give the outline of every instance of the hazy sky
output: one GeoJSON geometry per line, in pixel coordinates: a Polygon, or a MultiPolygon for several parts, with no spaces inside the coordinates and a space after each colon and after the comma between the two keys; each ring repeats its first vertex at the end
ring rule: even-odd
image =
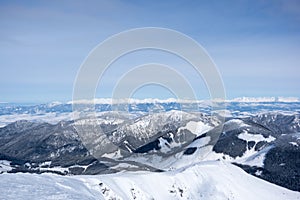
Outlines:
{"type": "MultiPolygon", "coordinates": [[[[75,0],[65,1],[61,0],[53,1],[5,1],[1,0],[0,8],[0,102],[47,102],[55,100],[67,101],[72,99],[73,84],[79,67],[90,51],[103,40],[112,35],[128,29],[142,27],[164,27],[179,31],[193,38],[205,48],[218,67],[223,79],[228,99],[243,96],[300,96],[300,2],[296,0],[283,0],[215,1],[93,1],[75,0]]],[[[107,77],[114,80],[107,80],[99,97],[109,97],[112,88],[118,78],[124,71],[121,66],[132,63],[128,57],[122,64],[116,65],[112,68],[107,77]]],[[[135,96],[142,98],[151,96],[164,98],[169,96],[162,89],[147,87],[135,96]]],[[[147,62],[162,59],[172,65],[180,65],[167,56],[158,55],[154,52],[150,52],[150,56],[140,55],[132,56],[133,60],[144,61],[142,56],[147,57],[147,62]]],[[[189,70],[183,70],[192,84],[197,84],[197,80],[189,70]]]]}

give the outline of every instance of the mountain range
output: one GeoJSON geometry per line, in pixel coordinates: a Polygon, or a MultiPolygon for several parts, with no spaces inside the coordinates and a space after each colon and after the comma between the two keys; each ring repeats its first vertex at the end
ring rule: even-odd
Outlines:
{"type": "MultiPolygon", "coordinates": [[[[258,102],[226,102],[226,110],[211,110],[211,104],[201,103],[197,111],[189,109],[192,105],[177,102],[159,103],[148,102],[129,104],[129,112],[118,112],[110,110],[109,104],[96,104],[97,114],[95,118],[69,118],[73,114],[70,104],[16,105],[1,105],[0,116],[2,127],[0,131],[0,170],[3,177],[21,172],[36,174],[46,173],[40,177],[50,176],[49,173],[63,175],[78,175],[65,180],[68,185],[85,177],[89,177],[88,181],[94,179],[92,175],[101,179],[113,178],[97,186],[106,199],[113,197],[117,199],[122,196],[115,187],[120,184],[117,180],[129,173],[133,180],[149,182],[151,176],[158,176],[172,185],[165,195],[174,195],[191,198],[195,195],[201,193],[204,199],[208,199],[209,192],[205,193],[203,188],[210,187],[206,190],[218,191],[216,182],[214,186],[209,186],[203,182],[193,181],[197,186],[195,190],[186,189],[192,187],[185,179],[180,178],[178,182],[169,180],[171,173],[172,180],[190,173],[203,177],[203,181],[215,180],[219,177],[225,180],[224,185],[231,177],[222,173],[234,173],[231,178],[237,179],[239,173],[248,181],[249,177],[255,177],[294,191],[300,191],[300,123],[299,114],[300,102],[258,102]],[[80,128],[97,132],[90,138],[92,134],[82,135],[80,128]],[[222,167],[223,172],[210,173],[210,165],[212,169],[222,167]],[[108,141],[113,148],[106,149],[107,144],[102,141],[108,141]],[[144,178],[139,179],[136,173],[141,173],[144,178]],[[14,116],[15,121],[11,123],[9,116],[14,116]],[[244,170],[249,176],[244,175],[240,169],[244,170]],[[211,116],[211,112],[218,113],[211,116]]],[[[153,193],[143,192],[146,188],[135,186],[130,193],[138,199],[149,199],[153,193]],[[141,194],[143,198],[137,198],[141,194]]],[[[126,176],[123,183],[135,184],[126,176]]],[[[238,198],[239,193],[233,192],[232,197],[238,198]]],[[[291,193],[292,196],[299,198],[299,193],[291,193]]],[[[219,197],[228,197],[227,190],[221,190],[227,194],[219,197]]],[[[20,179],[25,179],[27,175],[20,175],[20,179]]],[[[55,179],[61,179],[55,175],[51,175],[55,179]]],[[[130,197],[123,194],[123,198],[130,197]]],[[[38,178],[33,174],[33,179],[38,178]]],[[[241,182],[246,187],[247,183],[241,182]]]]}

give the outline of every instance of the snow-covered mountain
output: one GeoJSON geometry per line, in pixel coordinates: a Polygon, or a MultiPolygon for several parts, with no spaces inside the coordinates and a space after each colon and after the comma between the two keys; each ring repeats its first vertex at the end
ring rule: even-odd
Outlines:
{"type": "MultiPolygon", "coordinates": [[[[194,101],[170,99],[166,100],[147,99],[145,100],[132,100],[131,103],[127,104],[126,105],[129,112],[135,115],[143,115],[154,112],[158,110],[161,112],[166,111],[176,110],[188,112],[196,110],[200,112],[210,114],[212,110],[212,105],[216,108],[226,108],[226,110],[222,110],[222,114],[228,117],[233,116],[235,117],[254,115],[265,112],[271,112],[276,111],[298,113],[300,110],[300,101],[295,98],[238,98],[236,99],[221,101],[194,101]]],[[[38,122],[49,122],[47,123],[55,124],[63,120],[69,120],[75,115],[72,111],[72,102],[65,103],[54,102],[47,104],[24,104],[4,103],[0,103],[0,127],[2,127],[18,120],[28,120],[38,122]]],[[[95,111],[99,113],[111,111],[115,108],[111,103],[112,99],[99,99],[95,101],[95,111]]],[[[90,101],[82,103],[91,103],[90,101]]],[[[123,101],[126,103],[129,101],[123,101]]]]}
{"type": "Polygon", "coordinates": [[[160,168],[156,163],[138,162],[142,157],[144,159],[149,156],[154,156],[161,159],[182,151],[184,147],[192,143],[195,138],[219,125],[219,120],[203,114],[192,114],[180,111],[167,111],[169,112],[158,113],[137,117],[132,120],[132,115],[125,115],[108,112],[102,113],[98,118],[94,119],[86,118],[73,121],[62,121],[54,125],[47,123],[36,123],[28,121],[18,121],[10,124],[0,129],[0,160],[6,160],[11,162],[13,172],[23,171],[30,172],[40,172],[51,171],[59,173],[79,173],[92,174],[101,172],[106,173],[117,170],[119,163],[128,162],[135,163],[134,166],[144,168],[150,166],[149,170],[153,170],[153,168],[160,168]],[[85,135],[78,133],[78,124],[83,124],[83,128],[88,133],[87,137],[92,136],[88,130],[94,131],[95,124],[99,133],[106,134],[111,143],[119,147],[111,152],[102,150],[103,140],[99,140],[101,134],[91,138],[92,144],[97,144],[91,149],[86,141],[85,135]],[[102,156],[97,159],[94,158],[96,154],[102,156]],[[97,151],[95,152],[91,154],[91,151],[97,151]],[[66,169],[62,171],[61,168],[66,169]]]}
{"type": "MultiPolygon", "coordinates": [[[[189,111],[190,104],[180,104],[176,102],[145,102],[130,104],[128,112],[112,112],[109,104],[96,104],[96,118],[70,118],[74,115],[69,104],[56,103],[49,105],[2,105],[0,111],[0,122],[3,126],[0,130],[0,172],[0,182],[11,177],[17,181],[12,183],[24,187],[28,186],[20,184],[26,178],[35,180],[40,177],[41,184],[50,187],[43,180],[45,176],[58,183],[56,187],[67,196],[59,193],[57,198],[70,197],[78,193],[74,182],[78,183],[87,199],[118,197],[125,199],[139,199],[156,198],[154,189],[161,192],[162,197],[177,199],[194,199],[195,195],[199,195],[204,199],[245,199],[244,195],[254,198],[245,188],[251,188],[247,182],[249,180],[261,188],[266,188],[263,195],[259,196],[255,199],[263,198],[265,194],[275,195],[278,199],[298,199],[300,193],[294,193],[259,179],[263,179],[294,191],[300,191],[300,133],[300,103],[272,102],[255,103],[235,102],[226,102],[226,110],[213,110],[214,115],[210,115],[212,103],[199,102],[198,110],[189,111]],[[165,182],[164,186],[155,187],[150,190],[153,179],[165,182]],[[77,127],[91,130],[94,134],[82,135],[77,127]],[[61,177],[52,174],[34,175],[47,172],[63,175],[78,175],[61,177]],[[113,148],[105,149],[106,142],[110,143],[113,148]],[[163,108],[158,112],[152,112],[158,107],[163,108]],[[251,176],[241,172],[240,168],[247,172],[251,176]],[[17,172],[28,172],[32,174],[21,174],[17,172]],[[188,177],[201,177],[196,180],[188,177]],[[239,184],[235,184],[235,180],[240,180],[239,184]],[[148,183],[141,186],[141,182],[148,183]],[[266,190],[275,192],[270,194],[266,190]],[[105,138],[105,142],[100,138],[105,138]]],[[[256,188],[252,189],[259,191],[264,190],[256,188]]]]}
{"type": "Polygon", "coordinates": [[[269,199],[276,200],[295,200],[300,199],[300,193],[288,190],[247,174],[239,168],[231,164],[221,161],[211,161],[198,163],[171,171],[158,173],[148,172],[121,172],[116,174],[85,176],[61,176],[50,174],[44,174],[40,175],[32,174],[2,174],[0,181],[0,191],[2,199],[29,199],[33,200],[38,199],[54,199],[58,200],[73,199],[88,199],[92,200],[97,199],[146,199],[179,199],[228,200],[226,199],[261,200],[269,199]]]}

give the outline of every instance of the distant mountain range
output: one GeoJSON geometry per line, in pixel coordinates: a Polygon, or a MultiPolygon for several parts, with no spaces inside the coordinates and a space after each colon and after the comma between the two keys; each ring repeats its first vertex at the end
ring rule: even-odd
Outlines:
{"type": "Polygon", "coordinates": [[[199,110],[191,112],[192,105],[188,103],[178,103],[140,103],[129,104],[129,112],[120,112],[110,111],[110,104],[96,104],[97,118],[83,118],[71,119],[72,109],[69,104],[18,105],[2,105],[0,109],[0,119],[3,126],[0,130],[0,171],[12,173],[21,172],[40,173],[49,172],[61,174],[104,174],[122,171],[137,171],[161,172],[173,170],[204,161],[220,160],[235,164],[250,174],[295,191],[300,191],[300,115],[300,102],[270,102],[256,103],[226,102],[226,110],[212,111],[218,114],[211,116],[211,104],[205,103],[199,104],[199,110]],[[88,140],[78,130],[78,124],[88,130],[99,130],[99,139],[104,135],[116,148],[109,151],[103,148],[105,140],[98,140],[94,138],[88,140]],[[226,119],[223,125],[221,118],[226,119]]]}

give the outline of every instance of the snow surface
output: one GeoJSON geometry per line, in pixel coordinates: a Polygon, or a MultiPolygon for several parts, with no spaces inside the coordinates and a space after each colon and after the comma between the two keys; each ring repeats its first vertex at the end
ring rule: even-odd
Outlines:
{"type": "Polygon", "coordinates": [[[185,127],[182,127],[178,129],[178,133],[179,132],[184,129],[186,129],[190,131],[192,133],[198,136],[199,136],[207,132],[213,128],[213,127],[210,126],[200,121],[196,122],[197,121],[189,121],[186,125],[185,127]]]}
{"type": "Polygon", "coordinates": [[[9,171],[13,169],[10,165],[11,161],[4,160],[0,160],[0,173],[9,171]]]}
{"type": "Polygon", "coordinates": [[[255,151],[255,148],[247,149],[241,157],[238,157],[234,158],[226,154],[222,153],[217,153],[213,151],[209,152],[207,156],[203,159],[207,161],[216,160],[222,160],[233,163],[238,163],[251,166],[263,167],[264,165],[264,163],[265,157],[269,150],[273,148],[273,146],[270,146],[260,151],[255,151]]]}
{"type": "Polygon", "coordinates": [[[294,146],[300,146],[295,142],[288,142],[294,146]]]}
{"type": "Polygon", "coordinates": [[[0,174],[0,199],[12,199],[19,200],[28,199],[32,200],[39,199],[53,199],[57,200],[64,199],[139,199],[184,199],[229,200],[233,199],[254,200],[263,200],[267,199],[278,200],[295,200],[300,199],[300,193],[288,190],[255,177],[248,174],[241,169],[231,164],[221,161],[213,161],[199,163],[172,171],[159,173],[149,172],[123,172],[115,174],[106,175],[72,176],[61,176],[53,174],[26,174],[22,173],[12,174],[0,174]]]}
{"type": "Polygon", "coordinates": [[[264,141],[268,142],[268,143],[273,141],[277,139],[275,138],[271,136],[270,136],[266,138],[263,135],[259,134],[250,134],[246,131],[243,131],[242,133],[238,135],[238,138],[246,141],[252,141],[257,142],[264,141]]]}
{"type": "Polygon", "coordinates": [[[270,146],[258,152],[253,149],[255,148],[249,149],[251,150],[247,149],[247,151],[243,154],[244,155],[240,158],[235,159],[235,162],[242,164],[248,165],[251,166],[263,167],[264,165],[264,163],[265,157],[269,150],[273,148],[274,147],[270,146]]]}
{"type": "Polygon", "coordinates": [[[209,144],[210,140],[211,142],[211,138],[210,136],[206,136],[206,137],[201,138],[194,141],[190,144],[188,145],[189,149],[191,147],[195,147],[199,148],[203,147],[208,144],[209,144]]]}
{"type": "Polygon", "coordinates": [[[226,131],[228,131],[233,130],[239,128],[248,127],[250,126],[243,121],[239,119],[232,119],[224,123],[224,127],[226,127],[226,131]]]}

